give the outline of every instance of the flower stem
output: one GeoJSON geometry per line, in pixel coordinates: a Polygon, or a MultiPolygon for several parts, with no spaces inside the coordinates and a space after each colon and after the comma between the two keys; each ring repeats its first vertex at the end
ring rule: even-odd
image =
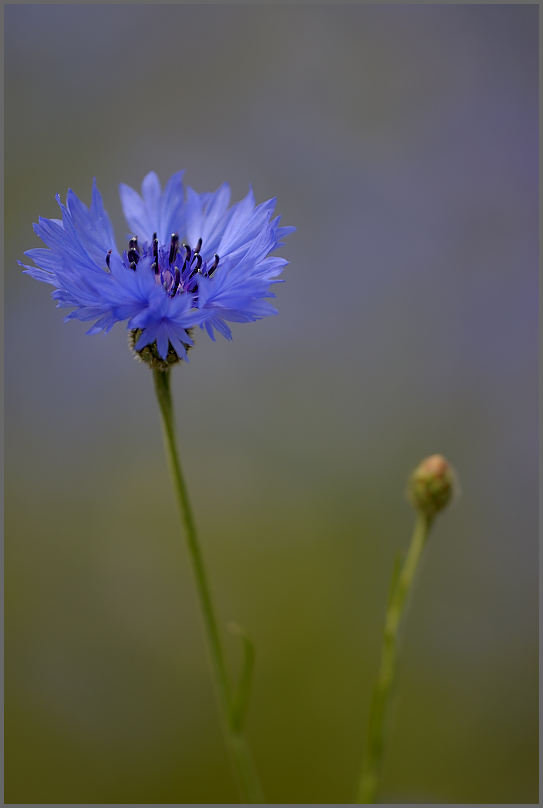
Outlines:
{"type": "Polygon", "coordinates": [[[367,752],[363,764],[357,799],[357,803],[375,803],[377,799],[378,780],[386,741],[386,727],[390,701],[396,674],[398,655],[398,636],[401,620],[422,552],[427,539],[432,520],[420,510],[410,546],[401,572],[394,574],[384,628],[380,671],[375,687],[370,711],[367,752]]]}
{"type": "Polygon", "coordinates": [[[174,416],[170,388],[170,370],[162,371],[154,369],[153,373],[155,388],[162,418],[163,434],[173,482],[186,535],[190,557],[196,582],[209,650],[214,681],[221,719],[234,771],[245,803],[264,803],[260,785],[246,743],[237,721],[216,619],[211,594],[206,575],[202,553],[198,541],[195,523],[182,472],[175,439],[174,416]]]}

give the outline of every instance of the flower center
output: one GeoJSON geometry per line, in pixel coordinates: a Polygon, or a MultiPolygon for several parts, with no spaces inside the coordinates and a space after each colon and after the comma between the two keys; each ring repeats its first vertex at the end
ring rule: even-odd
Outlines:
{"type": "MultiPolygon", "coordinates": [[[[203,242],[200,237],[193,250],[187,242],[179,246],[179,237],[177,233],[172,233],[169,247],[159,245],[157,234],[154,232],[152,242],[140,246],[136,235],[129,240],[128,250],[123,253],[123,262],[130,268],[135,270],[141,258],[148,256],[153,258],[151,269],[154,273],[157,284],[162,285],[165,291],[172,297],[177,294],[184,293],[196,294],[198,290],[198,275],[212,276],[219,264],[219,255],[215,254],[213,264],[208,266],[208,262],[202,259],[201,252],[203,242]]],[[[109,268],[111,250],[106,257],[106,262],[109,268]]]]}

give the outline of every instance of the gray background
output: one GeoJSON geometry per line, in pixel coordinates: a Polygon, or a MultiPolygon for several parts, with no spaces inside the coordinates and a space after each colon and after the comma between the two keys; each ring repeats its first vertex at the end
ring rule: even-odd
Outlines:
{"type": "MultiPolygon", "coordinates": [[[[21,275],[16,259],[39,242],[30,229],[37,216],[58,217],[54,194],[72,188],[88,204],[95,175],[121,245],[127,231],[117,195],[119,181],[136,186],[154,168],[164,182],[179,167],[197,191],[213,190],[228,179],[237,201],[252,182],[258,203],[276,195],[283,223],[299,227],[281,251],[290,261],[277,292],[280,317],[234,327],[234,341],[213,343],[202,333],[174,384],[182,454],[222,622],[239,621],[256,641],[257,665],[247,729],[269,803],[351,803],[362,754],[393,556],[408,543],[414,517],[403,496],[407,474],[424,455],[442,451],[458,470],[463,495],[435,527],[406,628],[395,719],[383,775],[384,802],[537,803],[536,487],[537,7],[528,5],[303,6],[271,5],[12,5],[6,7],[6,148],[7,590],[6,803],[235,803],[237,797],[220,735],[194,590],[167,472],[150,375],[128,353],[122,325],[105,338],[84,336],[84,323],[63,324],[45,286],[21,275]]],[[[233,671],[239,668],[239,646],[224,636],[233,671]]]]}

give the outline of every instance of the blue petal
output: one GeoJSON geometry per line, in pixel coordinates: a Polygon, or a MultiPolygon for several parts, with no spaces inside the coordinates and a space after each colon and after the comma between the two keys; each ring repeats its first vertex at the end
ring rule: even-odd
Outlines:
{"type": "Polygon", "coordinates": [[[109,249],[113,249],[117,252],[114,233],[109,217],[103,206],[102,197],[96,185],[96,179],[94,179],[93,184],[92,199],[90,212],[95,229],[100,234],[102,243],[109,249]]]}
{"type": "Polygon", "coordinates": [[[23,274],[27,274],[39,281],[51,284],[58,287],[58,283],[54,275],[41,269],[33,267],[26,265],[19,261],[17,263],[21,266],[25,267],[23,274]]]}
{"type": "Polygon", "coordinates": [[[94,181],[92,196],[92,202],[90,211],[84,203],[80,201],[75,193],[70,188],[67,197],[67,208],[77,231],[78,238],[88,253],[98,265],[105,266],[105,258],[108,251],[113,250],[117,252],[114,236],[109,218],[103,207],[101,196],[94,181]]]}
{"type": "Polygon", "coordinates": [[[143,330],[135,346],[135,350],[140,350],[145,347],[149,344],[152,344],[155,340],[158,332],[159,326],[157,323],[154,323],[143,330]]]}
{"type": "MultiPolygon", "coordinates": [[[[153,227],[153,232],[159,230],[159,203],[161,195],[161,186],[156,172],[152,171],[146,175],[142,183],[142,196],[144,201],[148,219],[153,227]]],[[[148,233],[146,237],[151,238],[152,233],[148,233]]]]}
{"type": "Polygon", "coordinates": [[[165,360],[167,357],[169,347],[169,343],[168,334],[165,325],[161,323],[158,334],[156,342],[157,342],[157,350],[161,358],[165,360]]]}
{"type": "Polygon", "coordinates": [[[228,183],[224,183],[217,191],[211,194],[205,206],[202,225],[202,230],[198,237],[201,237],[203,241],[203,250],[202,254],[204,259],[210,259],[216,251],[227,222],[224,215],[226,213],[230,199],[230,188],[228,183]]]}
{"type": "Polygon", "coordinates": [[[229,212],[225,229],[223,233],[221,243],[225,245],[229,243],[235,234],[243,230],[253,211],[255,206],[254,193],[250,185],[248,193],[244,199],[232,206],[229,212]]]}
{"type": "Polygon", "coordinates": [[[126,220],[134,235],[138,236],[143,240],[150,240],[153,232],[153,225],[149,220],[145,205],[137,192],[128,185],[121,183],[119,187],[119,191],[124,215],[126,220]]]}
{"type": "Polygon", "coordinates": [[[159,203],[159,222],[158,237],[162,244],[167,244],[172,234],[177,232],[181,238],[184,236],[185,226],[185,205],[183,181],[184,170],[172,174],[165,188],[159,203]]]}
{"type": "Polygon", "coordinates": [[[190,186],[187,190],[186,217],[186,228],[189,245],[193,247],[201,236],[203,225],[203,208],[202,195],[197,194],[190,186]]]}

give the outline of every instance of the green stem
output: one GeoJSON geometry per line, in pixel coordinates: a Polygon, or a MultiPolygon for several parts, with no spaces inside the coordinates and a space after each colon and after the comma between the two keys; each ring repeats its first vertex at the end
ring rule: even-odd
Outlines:
{"type": "Polygon", "coordinates": [[[398,633],[408,596],[411,589],[420,558],[431,526],[431,519],[419,511],[418,517],[412,539],[404,565],[392,588],[385,621],[380,671],[374,691],[370,712],[367,753],[364,760],[357,799],[357,803],[375,803],[377,799],[378,780],[386,741],[386,722],[396,673],[398,654],[398,633]]]}
{"type": "Polygon", "coordinates": [[[170,371],[153,370],[154,383],[161,414],[164,439],[173,482],[178,501],[197,587],[207,638],[215,687],[224,731],[233,766],[243,798],[243,802],[259,804],[264,802],[257,776],[244,738],[236,724],[233,701],[230,688],[216,619],[210,590],[207,580],[202,553],[198,542],[195,522],[182,472],[175,439],[174,417],[170,389],[170,371]]]}

